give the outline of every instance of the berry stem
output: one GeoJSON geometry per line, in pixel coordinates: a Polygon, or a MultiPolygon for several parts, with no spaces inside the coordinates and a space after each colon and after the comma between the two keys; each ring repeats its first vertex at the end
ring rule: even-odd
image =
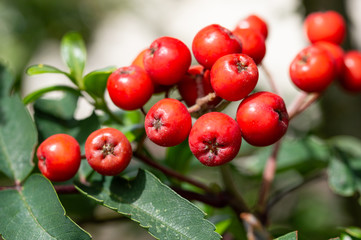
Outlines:
{"type": "Polygon", "coordinates": [[[271,88],[272,92],[278,95],[280,95],[280,91],[279,91],[275,81],[267,67],[263,64],[261,62],[260,66],[263,70],[263,71],[265,74],[267,78],[271,88]]]}
{"type": "Polygon", "coordinates": [[[202,105],[203,106],[209,102],[214,100],[216,96],[217,95],[213,92],[205,96],[197,99],[195,104],[192,106],[188,108],[189,113],[193,113],[198,111],[202,109],[202,105]]]}
{"type": "Polygon", "coordinates": [[[290,120],[304,111],[321,97],[321,93],[317,92],[318,93],[312,93],[308,94],[303,92],[299,97],[299,98],[294,101],[296,101],[293,106],[293,107],[290,108],[289,114],[289,118],[290,120]]]}

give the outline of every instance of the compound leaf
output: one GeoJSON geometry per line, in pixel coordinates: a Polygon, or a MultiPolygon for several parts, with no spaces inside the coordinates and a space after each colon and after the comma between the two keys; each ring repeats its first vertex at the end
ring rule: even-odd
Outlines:
{"type": "Polygon", "coordinates": [[[4,67],[0,65],[0,146],[0,170],[8,177],[15,181],[20,182],[26,178],[33,169],[32,156],[33,158],[33,152],[37,142],[37,134],[35,126],[30,115],[21,100],[18,94],[10,94],[13,81],[13,78],[9,72],[4,67]]]}
{"type": "Polygon", "coordinates": [[[219,239],[222,237],[215,232],[215,226],[210,222],[204,218],[205,214],[193,204],[181,197],[167,186],[162,183],[152,174],[143,170],[139,170],[137,177],[133,180],[129,181],[119,177],[105,177],[100,180],[94,181],[88,187],[77,182],[76,186],[80,192],[99,202],[105,206],[131,218],[133,220],[137,222],[143,227],[148,229],[149,233],[158,239],[187,239],[198,240],[202,239],[206,240],[219,239]]]}
{"type": "Polygon", "coordinates": [[[75,239],[82,240],[91,239],[91,236],[78,226],[69,218],[65,214],[65,212],[50,182],[40,174],[34,174],[27,179],[22,189],[9,189],[0,191],[0,233],[5,239],[20,240],[27,239],[56,240],[62,240],[75,239]]]}

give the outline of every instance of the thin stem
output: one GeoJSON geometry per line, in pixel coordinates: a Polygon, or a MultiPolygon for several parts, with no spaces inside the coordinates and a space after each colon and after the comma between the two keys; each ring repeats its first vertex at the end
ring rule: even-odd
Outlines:
{"type": "Polygon", "coordinates": [[[272,78],[272,74],[269,71],[267,67],[263,64],[261,63],[260,65],[264,72],[267,78],[271,88],[273,92],[274,93],[278,95],[280,95],[280,91],[278,89],[273,77],[272,78]]]}
{"type": "Polygon", "coordinates": [[[266,208],[266,202],[269,195],[270,189],[275,176],[276,169],[277,157],[279,152],[281,141],[280,139],[279,141],[274,144],[273,149],[273,150],[266,163],[265,169],[264,169],[261,187],[259,192],[259,196],[258,201],[256,207],[257,210],[262,216],[266,208]]]}
{"type": "Polygon", "coordinates": [[[198,111],[202,109],[203,106],[209,102],[214,100],[216,96],[217,95],[213,92],[205,96],[197,99],[196,104],[188,108],[189,113],[193,113],[198,111]]]}
{"type": "Polygon", "coordinates": [[[110,110],[108,106],[104,100],[104,98],[99,105],[100,105],[99,108],[109,115],[113,120],[121,125],[123,125],[123,120],[116,115],[110,110]]]}
{"type": "Polygon", "coordinates": [[[133,151],[133,156],[140,160],[142,162],[148,165],[157,169],[165,174],[165,175],[170,176],[184,182],[186,182],[199,188],[205,191],[206,192],[212,192],[212,190],[206,185],[193,179],[191,179],[175,171],[156,162],[144,155],[136,151],[134,153],[133,151]]]}
{"type": "Polygon", "coordinates": [[[296,116],[304,111],[320,98],[321,94],[322,93],[312,93],[314,94],[310,94],[308,100],[298,107],[295,111],[290,113],[289,116],[290,119],[294,118],[296,116]]]}
{"type": "Polygon", "coordinates": [[[234,203],[238,206],[236,207],[240,210],[237,210],[238,214],[244,212],[248,212],[250,211],[246,203],[243,198],[234,182],[232,175],[232,174],[229,163],[224,165],[220,166],[220,170],[223,182],[225,186],[226,191],[233,196],[236,202],[234,203]]]}
{"type": "Polygon", "coordinates": [[[140,109],[143,115],[146,116],[147,114],[144,108],[145,107],[141,107],[140,109]]]}

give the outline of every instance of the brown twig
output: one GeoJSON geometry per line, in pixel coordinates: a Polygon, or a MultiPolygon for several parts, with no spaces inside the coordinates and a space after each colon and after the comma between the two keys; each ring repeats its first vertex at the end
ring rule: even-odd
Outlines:
{"type": "Polygon", "coordinates": [[[275,82],[271,74],[268,69],[265,65],[261,63],[260,65],[264,72],[267,78],[270,85],[271,89],[275,94],[280,95],[280,91],[279,91],[275,82]]]}
{"type": "Polygon", "coordinates": [[[264,213],[266,208],[266,202],[270,191],[271,185],[274,179],[276,170],[276,165],[278,153],[280,148],[281,140],[280,140],[274,144],[272,153],[268,159],[267,160],[266,165],[264,169],[261,187],[259,192],[259,196],[256,208],[261,217],[264,213]]]}
{"type": "Polygon", "coordinates": [[[202,107],[208,103],[208,102],[212,101],[216,98],[216,94],[213,92],[205,96],[197,99],[196,104],[188,108],[189,113],[193,113],[198,111],[202,109],[202,107]]]}
{"type": "Polygon", "coordinates": [[[301,93],[301,94],[295,101],[291,106],[289,112],[289,118],[290,120],[304,111],[321,97],[321,93],[312,93],[308,94],[304,92],[301,93]]]}
{"type": "Polygon", "coordinates": [[[183,182],[186,182],[203,190],[207,192],[212,192],[212,190],[206,185],[200,182],[193,179],[191,179],[171,169],[162,165],[142,154],[137,151],[133,152],[133,156],[140,160],[142,162],[148,165],[157,169],[162,172],[166,175],[174,178],[179,180],[183,182]]]}

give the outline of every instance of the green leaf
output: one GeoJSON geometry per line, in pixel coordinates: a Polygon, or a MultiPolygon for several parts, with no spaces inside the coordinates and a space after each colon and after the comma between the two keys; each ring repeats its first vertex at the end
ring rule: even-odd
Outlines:
{"type": "Polygon", "coordinates": [[[85,65],[86,59],[86,49],[85,44],[80,34],[76,32],[69,32],[62,38],[61,45],[61,54],[64,61],[70,69],[70,75],[74,78],[75,82],[74,83],[78,85],[82,90],[83,86],[82,77],[85,65]]]}
{"type": "Polygon", "coordinates": [[[38,65],[33,65],[29,67],[26,69],[26,73],[31,76],[34,75],[39,74],[50,73],[54,73],[63,74],[67,76],[69,75],[67,73],[60,70],[52,66],[44,64],[36,64],[38,65]]]}
{"type": "Polygon", "coordinates": [[[188,141],[186,140],[180,144],[176,146],[167,148],[166,153],[165,163],[170,167],[175,170],[181,173],[185,173],[189,170],[193,155],[188,146],[188,141]]]}
{"type": "MultiPolygon", "coordinates": [[[[290,169],[294,169],[303,172],[312,171],[317,168],[325,167],[329,158],[329,149],[327,145],[319,139],[312,137],[308,137],[300,139],[289,139],[287,138],[282,141],[277,160],[277,172],[285,171],[290,169]]],[[[246,161],[244,165],[241,170],[244,171],[245,175],[255,176],[262,177],[263,170],[266,162],[271,153],[273,146],[268,147],[260,148],[258,154],[246,161]]]]}
{"type": "Polygon", "coordinates": [[[296,231],[289,233],[280,237],[274,240],[297,240],[298,238],[298,232],[296,231]]]}
{"type": "Polygon", "coordinates": [[[50,92],[57,91],[65,91],[73,94],[77,96],[81,96],[81,92],[78,90],[68,86],[59,85],[57,86],[53,86],[40,89],[33,92],[24,97],[23,102],[24,104],[28,104],[36,100],[45,94],[50,92]]]}
{"type": "Polygon", "coordinates": [[[349,228],[345,228],[344,231],[351,236],[356,238],[361,239],[361,228],[355,227],[347,227],[349,228]]]}
{"type": "Polygon", "coordinates": [[[78,226],[69,218],[65,214],[65,212],[49,180],[38,174],[34,174],[27,179],[23,187],[19,190],[11,189],[0,191],[0,234],[6,239],[18,240],[29,239],[53,239],[62,240],[75,239],[79,240],[91,239],[91,236],[78,226]]]}
{"type": "Polygon", "coordinates": [[[107,83],[108,78],[111,73],[116,70],[116,67],[109,67],[102,69],[93,71],[87,74],[84,78],[84,86],[86,91],[98,97],[103,98],[107,83]]]}
{"type": "Polygon", "coordinates": [[[105,206],[129,217],[134,221],[139,222],[142,227],[147,228],[151,235],[159,239],[190,239],[194,240],[201,239],[207,240],[218,239],[222,237],[215,232],[215,226],[210,222],[204,218],[205,214],[193,204],[181,197],[167,186],[162,183],[152,174],[143,170],[139,170],[137,177],[131,182],[119,177],[104,177],[102,180],[94,181],[88,187],[79,183],[76,186],[79,191],[99,202],[105,206]]]}
{"type": "Polygon", "coordinates": [[[25,179],[33,169],[33,165],[32,161],[34,149],[37,142],[37,131],[30,115],[17,94],[10,95],[11,87],[13,82],[13,78],[9,72],[4,67],[0,65],[0,146],[0,170],[8,177],[15,181],[19,182],[25,179]]]}

